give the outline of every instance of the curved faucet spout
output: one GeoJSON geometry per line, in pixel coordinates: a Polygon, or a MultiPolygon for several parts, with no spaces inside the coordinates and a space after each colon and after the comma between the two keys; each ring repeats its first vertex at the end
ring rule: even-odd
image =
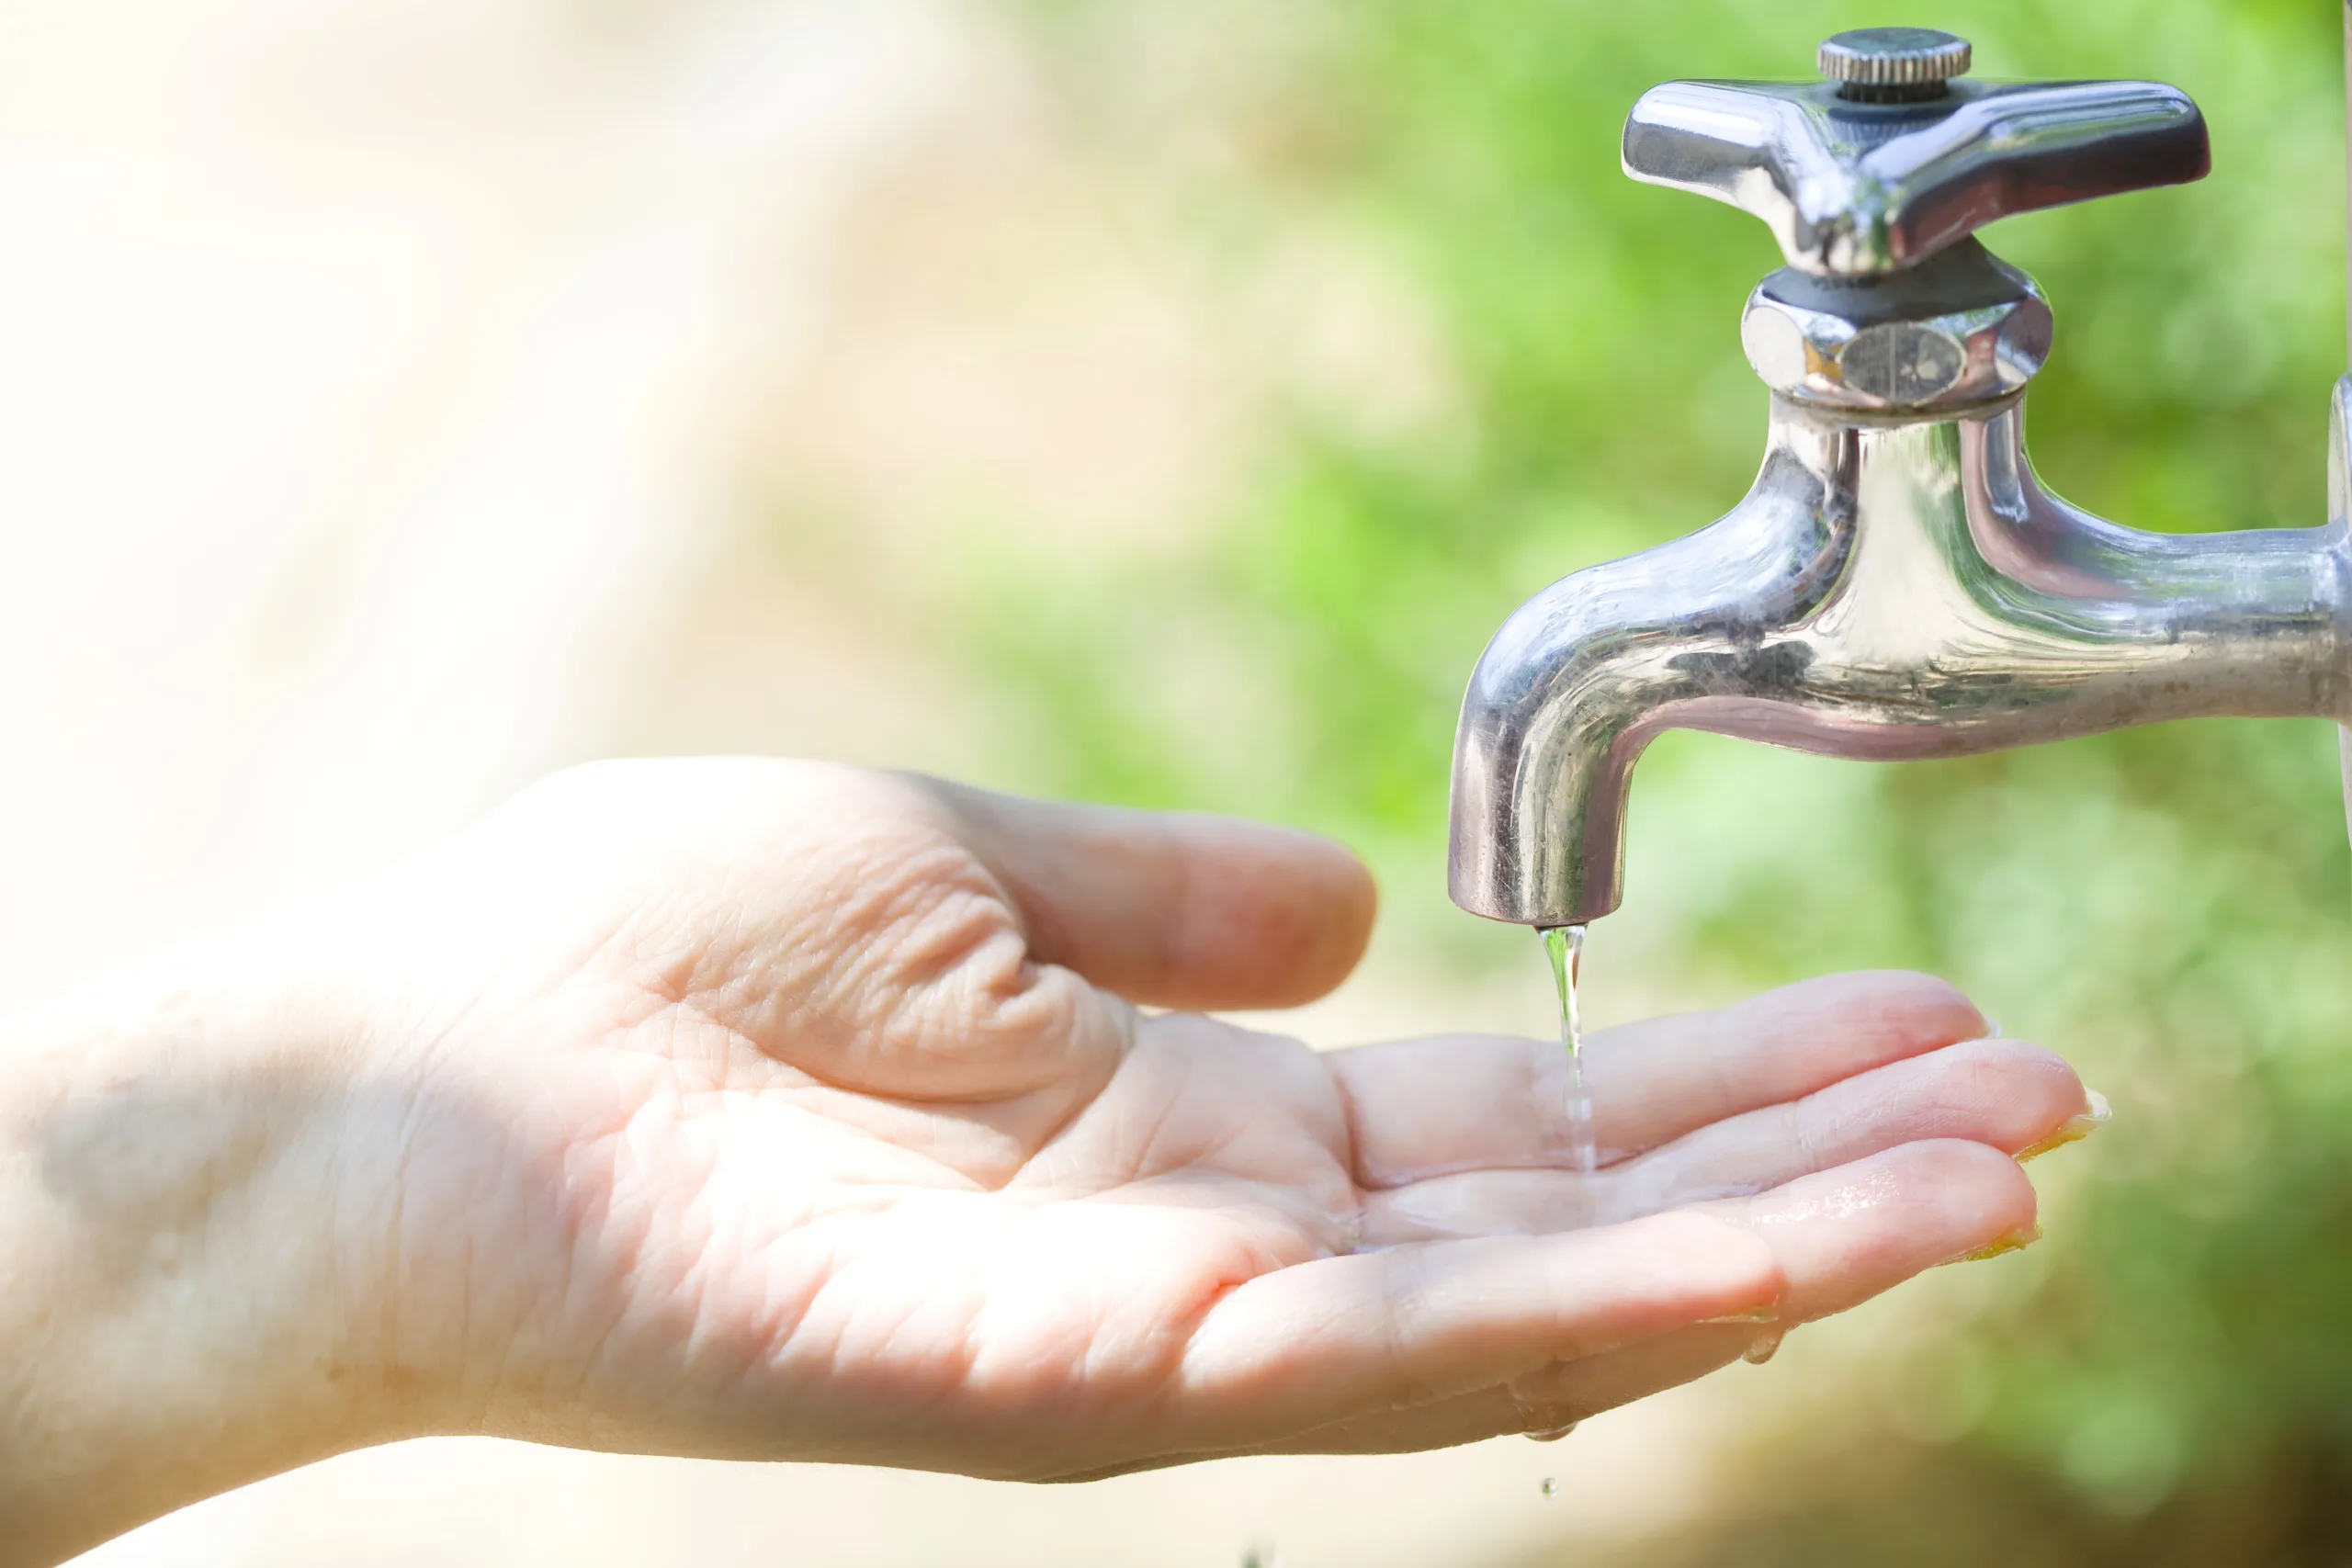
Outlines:
{"type": "MultiPolygon", "coordinates": [[[[1621,900],[1623,821],[1630,770],[1648,739],[1668,728],[1699,728],[1837,757],[1879,759],[1952,757],[2160,720],[2215,715],[2352,717],[2346,621],[2352,559],[2342,518],[2322,528],[2196,536],[2143,534],[2080,513],[2041,489],[2024,455],[2020,402],[1962,420],[1874,424],[1841,421],[1776,397],[1766,462],[1747,498],[1715,525],[1656,550],[1572,575],[1537,595],[1507,621],[1475,670],[1463,711],[1453,776],[1451,891],[1469,911],[1541,927],[1584,922],[1613,910],[1621,900]]],[[[2341,451],[2347,394],[2339,387],[2335,435],[2341,451]]]]}

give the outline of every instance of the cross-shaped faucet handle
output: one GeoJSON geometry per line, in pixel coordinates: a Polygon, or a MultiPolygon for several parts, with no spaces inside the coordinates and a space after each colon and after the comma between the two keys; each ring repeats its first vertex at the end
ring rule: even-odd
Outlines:
{"type": "Polygon", "coordinates": [[[1770,225],[1790,265],[1815,275],[1860,277],[1885,274],[1915,265],[1997,218],[2124,191],[2197,180],[2211,169],[2206,127],[2194,103],[2176,87],[2138,81],[1980,84],[1955,80],[1970,63],[1965,40],[1923,28],[1878,28],[1838,35],[1821,47],[1818,61],[1828,80],[1801,84],[1693,81],[1668,83],[1644,95],[1627,119],[1623,146],[1623,169],[1632,178],[1709,196],[1750,212],[1770,225]]]}

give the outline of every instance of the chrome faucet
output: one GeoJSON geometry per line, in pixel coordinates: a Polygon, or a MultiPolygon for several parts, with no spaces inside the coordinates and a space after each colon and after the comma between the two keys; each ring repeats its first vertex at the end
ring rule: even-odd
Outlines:
{"type": "Polygon", "coordinates": [[[2033,281],[1971,237],[1993,219],[2112,193],[2199,179],[2210,168],[2204,121],[2185,94],[2152,82],[1974,85],[1964,40],[1922,28],[1842,33],[1820,47],[1821,83],[1676,82],[1643,96],[1623,132],[1623,169],[1635,179],[1711,197],[1765,220],[1789,264],[1758,284],[1745,305],[1741,346],[1771,393],[1765,459],[1750,493],[1721,521],[1666,546],[1566,577],[1512,614],[1478,660],[1464,704],[1455,754],[1450,874],[1453,897],[1472,913],[1539,927],[1583,924],[1619,906],[1628,776],[1643,747],[1664,728],[1692,728],[1846,759],[1958,756],[2197,715],[2352,716],[2352,558],[2344,520],[2348,378],[2336,389],[2330,441],[2331,524],[2316,528],[2177,536],[2134,531],[2075,510],[2040,487],[2023,451],[2022,394],[2051,348],[2052,313],[2033,281]]]}

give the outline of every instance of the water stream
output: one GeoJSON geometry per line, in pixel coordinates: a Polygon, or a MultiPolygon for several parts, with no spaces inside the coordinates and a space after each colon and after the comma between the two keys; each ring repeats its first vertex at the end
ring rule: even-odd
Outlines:
{"type": "MultiPolygon", "coordinates": [[[[2352,834],[2352,728],[2339,727],[2339,746],[2343,774],[2347,832],[2352,834]]],[[[2352,28],[2352,0],[2347,0],[2347,26],[2352,28]]],[[[2347,68],[2352,68],[2352,62],[2347,62],[2347,68]]]]}
{"type": "Polygon", "coordinates": [[[1578,994],[1580,961],[1587,927],[1581,924],[1549,928],[1539,931],[1555,977],[1561,1012],[1561,1039],[1567,1060],[1569,1082],[1566,1111],[1575,1168],[1589,1175],[1597,1167],[1592,1099],[1586,1080],[1578,994]]]}

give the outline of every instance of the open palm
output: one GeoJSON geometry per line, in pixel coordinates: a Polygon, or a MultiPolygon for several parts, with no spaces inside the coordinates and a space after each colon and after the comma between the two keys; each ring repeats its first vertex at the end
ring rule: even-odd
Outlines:
{"type": "Polygon", "coordinates": [[[1371,922],[1373,891],[1354,860],[1317,839],[1231,822],[1027,803],[910,778],[781,762],[613,764],[560,777],[350,907],[380,964],[365,1045],[392,1104],[379,1119],[397,1180],[351,1227],[387,1304],[369,1354],[445,1388],[421,1423],[635,1450],[878,1462],[1042,1480],[1252,1450],[1408,1449],[1546,1429],[1722,1365],[1769,1331],[1843,1308],[1925,1267],[2030,1231],[2034,1196],[2013,1158],[2087,1110],[2074,1074],[2045,1051],[1998,1039],[1949,987],[1914,976],[1849,976],[1600,1036],[1589,1048],[1602,1168],[1573,1170],[1557,1044],[1497,1037],[1430,1038],[1327,1054],[1178,1009],[1269,1007],[1320,995],[1352,967],[1371,922]]]}

